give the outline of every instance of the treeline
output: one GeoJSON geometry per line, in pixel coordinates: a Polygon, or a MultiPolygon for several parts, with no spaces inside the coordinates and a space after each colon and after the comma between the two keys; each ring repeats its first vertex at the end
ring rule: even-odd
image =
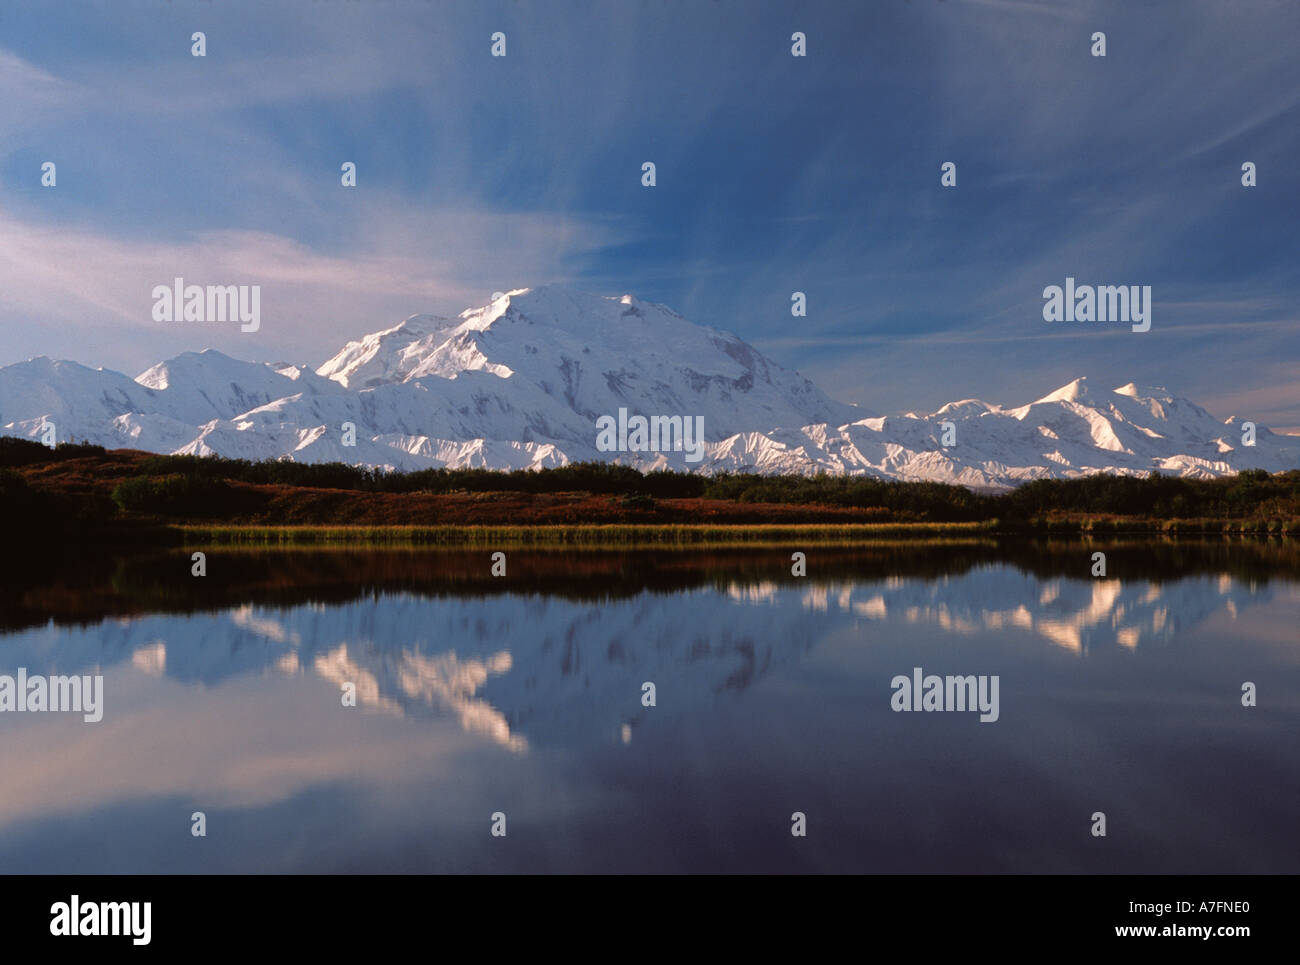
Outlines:
{"type": "Polygon", "coordinates": [[[0,435],[0,468],[15,468],[96,456],[104,456],[107,452],[102,446],[74,443],[63,443],[54,448],[25,439],[0,435]]]}
{"type": "Polygon", "coordinates": [[[826,506],[887,509],[897,518],[949,522],[993,519],[1024,520],[1060,513],[1181,518],[1300,517],[1300,470],[1272,475],[1262,470],[1246,470],[1234,477],[1200,480],[1155,474],[1144,478],[1108,475],[1032,481],[1004,494],[977,493],[965,487],[934,482],[912,482],[820,474],[814,476],[723,473],[712,475],[673,471],[641,472],[631,467],[599,462],[578,463],[550,469],[502,471],[473,468],[388,472],[338,463],[310,465],[285,461],[252,461],[190,456],[154,456],[140,463],[141,473],[150,476],[180,475],[185,478],[393,493],[511,492],[534,493],[580,492],[665,499],[686,498],[753,503],[817,504],[826,506]]]}
{"type": "Polygon", "coordinates": [[[503,471],[473,468],[389,472],[337,463],[314,465],[275,461],[256,462],[192,456],[157,456],[144,459],[138,468],[148,478],[139,485],[123,483],[113,497],[123,508],[145,511],[151,506],[178,511],[192,504],[221,500],[224,481],[388,493],[484,493],[501,492],[534,494],[579,493],[620,496],[628,506],[642,506],[664,499],[702,499],[743,503],[780,503],[884,510],[893,519],[904,521],[962,522],[993,518],[992,501],[963,487],[929,482],[898,482],[857,477],[815,476],[764,476],[731,472],[710,476],[688,472],[662,471],[644,473],[634,468],[602,462],[586,462],[548,469],[503,471]]]}
{"type": "MultiPolygon", "coordinates": [[[[595,461],[542,470],[430,469],[397,473],[339,463],[313,464],[157,454],[140,458],[131,477],[117,484],[111,496],[117,508],[134,512],[237,510],[241,492],[232,483],[384,493],[581,493],[617,495],[638,503],[666,499],[694,499],[884,509],[897,521],[961,522],[987,520],[1025,521],[1061,514],[1135,516],[1163,519],[1239,518],[1300,519],[1300,469],[1276,474],[1251,469],[1223,479],[1199,480],[1153,474],[1145,478],[1099,475],[1076,479],[1031,481],[1005,494],[976,493],[964,487],[932,482],[906,482],[847,476],[769,476],[741,473],[700,474],[670,471],[644,473],[629,467],[595,461]]],[[[66,444],[52,449],[28,440],[0,437],[0,490],[10,514],[38,497],[15,470],[39,464],[106,455],[102,447],[66,444]]]]}
{"type": "Polygon", "coordinates": [[[1165,519],[1184,518],[1300,518],[1300,470],[1274,474],[1258,469],[1247,469],[1233,477],[1199,480],[1156,474],[1144,478],[1098,475],[1069,480],[1035,480],[993,499],[1001,519],[1031,519],[1053,513],[1142,516],[1165,519]]]}

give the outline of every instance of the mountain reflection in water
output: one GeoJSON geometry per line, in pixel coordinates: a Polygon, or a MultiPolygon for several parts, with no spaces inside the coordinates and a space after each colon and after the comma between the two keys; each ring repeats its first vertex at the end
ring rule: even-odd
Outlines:
{"type": "Polygon", "coordinates": [[[1290,549],[1112,546],[1108,579],[1087,577],[1090,546],[1030,548],[969,545],[809,552],[809,577],[789,576],[789,551],[512,554],[510,578],[491,580],[484,552],[210,553],[211,582],[200,588],[174,578],[188,558],[177,553],[120,562],[109,587],[48,578],[9,590],[0,673],[105,673],[106,719],[90,726],[55,715],[3,715],[0,763],[10,777],[0,808],[0,859],[15,870],[1041,870],[1299,870],[1284,842],[1300,768],[1294,735],[1300,707],[1294,623],[1300,592],[1290,549]],[[1001,675],[1002,718],[986,726],[963,714],[893,714],[889,680],[918,666],[927,672],[1001,675]],[[93,857],[56,843],[89,827],[116,828],[133,847],[93,857]],[[510,849],[485,837],[488,814],[511,813],[510,849]],[[187,839],[189,809],[206,810],[213,830],[205,843],[187,839]],[[1112,839],[1090,840],[1087,816],[1108,810],[1112,839]],[[791,811],[810,814],[809,839],[789,839],[791,811]],[[1240,687],[1248,679],[1260,687],[1260,707],[1241,708],[1240,687]],[[364,829],[364,843],[326,830],[344,819],[364,829]],[[341,706],[343,685],[355,685],[358,708],[341,706]],[[1174,847],[1173,834],[1196,827],[1200,838],[1174,847]],[[645,681],[655,683],[656,706],[641,704],[645,681]]]}

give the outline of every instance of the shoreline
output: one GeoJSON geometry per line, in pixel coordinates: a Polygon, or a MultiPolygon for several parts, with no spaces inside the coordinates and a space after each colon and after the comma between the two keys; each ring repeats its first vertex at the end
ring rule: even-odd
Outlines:
{"type": "Polygon", "coordinates": [[[418,546],[549,545],[571,546],[784,545],[854,546],[886,542],[942,542],[979,540],[999,537],[1020,538],[1167,537],[1294,538],[1300,531],[1294,524],[1233,520],[1138,520],[1084,519],[1013,523],[999,521],[838,524],[657,524],[623,523],[598,524],[346,526],[318,524],[298,525],[184,524],[160,528],[164,541],[188,547],[235,545],[413,545],[418,546]]]}

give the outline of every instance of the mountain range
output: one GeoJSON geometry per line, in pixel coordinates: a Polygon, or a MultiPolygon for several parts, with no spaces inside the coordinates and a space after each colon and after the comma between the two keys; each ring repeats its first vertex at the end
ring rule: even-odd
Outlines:
{"type": "Polygon", "coordinates": [[[929,414],[880,415],[831,399],[805,378],[774,363],[735,335],[692,323],[670,309],[629,295],[606,297],[549,286],[511,291],[452,319],[420,314],[351,342],[320,366],[239,361],[216,351],[188,352],[159,363],[136,377],[42,357],[0,368],[0,434],[41,439],[53,424],[55,439],[156,452],[359,464],[406,470],[432,467],[543,468],[584,460],[611,460],[645,469],[847,474],[953,483],[996,490],[1038,478],[1065,478],[1101,472],[1141,476],[1152,471],[1199,478],[1229,475],[1250,467],[1278,471],[1300,467],[1300,439],[1256,427],[1254,445],[1244,444],[1245,427],[1237,417],[1222,420],[1161,388],[1127,384],[1109,391],[1080,378],[1033,402],[1008,408],[973,399],[952,402],[929,414]],[[706,443],[702,460],[688,463],[683,452],[607,452],[597,449],[597,419],[622,410],[631,415],[702,417],[706,443]],[[344,445],[346,423],[355,425],[355,445],[344,445]]]}

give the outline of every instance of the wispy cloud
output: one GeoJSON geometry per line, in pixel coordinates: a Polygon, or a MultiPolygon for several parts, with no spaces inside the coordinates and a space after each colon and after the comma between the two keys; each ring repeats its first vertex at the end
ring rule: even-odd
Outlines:
{"type": "Polygon", "coordinates": [[[565,278],[568,260],[610,243],[615,236],[607,227],[547,215],[469,210],[396,214],[356,224],[350,236],[356,240],[346,254],[322,252],[291,238],[270,233],[214,229],[187,239],[163,241],[117,238],[97,230],[46,227],[0,216],[0,323],[13,332],[8,348],[44,354],[50,328],[58,329],[64,342],[98,346],[100,354],[81,361],[139,369],[160,351],[215,347],[241,357],[281,357],[317,362],[342,341],[424,310],[450,314],[487,301],[494,289],[565,278]],[[263,328],[254,336],[212,327],[184,329],[151,320],[152,288],[179,276],[194,284],[255,284],[263,286],[263,328]]]}
{"type": "MultiPolygon", "coordinates": [[[[955,394],[1016,397],[1089,371],[1174,388],[1194,398],[1214,397],[1248,359],[1300,360],[1288,330],[1300,290],[1290,161],[1300,149],[1300,64],[1280,38],[1300,27],[1300,5],[1266,1],[1172,0],[1142,4],[967,0],[866,5],[814,0],[798,7],[724,0],[704,4],[510,4],[488,12],[470,0],[386,5],[285,1],[162,6],[128,23],[111,6],[88,6],[77,30],[26,9],[5,10],[0,90],[0,364],[40,352],[136,370],[167,353],[212,345],[236,355],[316,361],[348,339],[414,311],[456,312],[502,288],[544,281],[637,293],[758,343],[840,395],[884,410],[940,404],[955,394]],[[256,340],[174,328],[161,334],[148,318],[150,288],[173,277],[264,285],[264,327],[256,340]],[[1158,312],[1149,338],[1043,329],[1040,291],[1069,275],[1099,283],[1152,284],[1158,312]],[[1237,181],[1242,159],[1261,163],[1259,188],[1244,190],[1237,181]],[[59,187],[39,188],[39,161],[59,161],[59,187]],[[958,188],[938,187],[939,163],[958,163],[958,188]],[[358,188],[338,185],[342,160],[359,163],[358,188]],[[208,58],[189,56],[189,34],[206,30],[208,58]],[[807,31],[809,57],[790,57],[792,30],[807,31]],[[491,58],[489,34],[507,32],[509,56],[491,58]],[[1107,31],[1108,57],[1089,56],[1092,31],[1107,31]],[[788,314],[793,290],[808,294],[807,318],[788,314]],[[641,162],[658,163],[659,185],[639,185],[641,162]]],[[[1300,408],[1271,395],[1273,410],[1300,424],[1300,408]]]]}

